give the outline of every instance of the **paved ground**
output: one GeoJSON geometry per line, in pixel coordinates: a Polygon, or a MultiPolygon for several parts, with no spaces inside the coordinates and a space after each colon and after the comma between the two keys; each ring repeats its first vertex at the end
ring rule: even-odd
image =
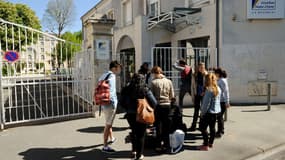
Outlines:
{"type": "MultiPolygon", "coordinates": [[[[51,124],[30,126],[14,128],[0,132],[0,160],[66,160],[82,160],[129,159],[130,151],[130,144],[125,144],[124,139],[129,132],[126,120],[122,118],[124,114],[118,114],[113,129],[118,140],[113,146],[118,152],[112,155],[103,154],[100,150],[102,147],[102,135],[104,118],[91,118],[51,124]]],[[[285,105],[272,106],[272,112],[264,111],[265,106],[253,106],[231,107],[229,114],[229,119],[226,125],[226,133],[224,137],[215,141],[214,148],[208,152],[198,151],[196,149],[202,142],[201,137],[199,132],[189,133],[186,137],[184,151],[175,155],[159,155],[148,148],[145,153],[147,160],[240,160],[248,158],[256,154],[261,153],[275,146],[285,143],[285,129],[284,125],[285,119],[285,105]]],[[[192,118],[193,108],[186,108],[184,111],[185,114],[184,121],[189,125],[192,118]]],[[[282,151],[263,160],[284,160],[285,151],[282,151]]]]}

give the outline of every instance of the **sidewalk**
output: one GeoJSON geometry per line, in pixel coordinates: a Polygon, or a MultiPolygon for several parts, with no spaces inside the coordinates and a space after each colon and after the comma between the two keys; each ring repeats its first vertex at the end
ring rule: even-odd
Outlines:
{"type": "MultiPolygon", "coordinates": [[[[129,159],[130,151],[130,144],[125,144],[124,139],[129,132],[126,120],[122,118],[124,114],[118,114],[116,118],[113,130],[117,139],[116,143],[111,146],[119,152],[109,155],[101,152],[102,144],[102,134],[104,123],[104,118],[91,118],[51,124],[21,127],[9,129],[0,133],[0,160],[66,160],[82,160],[129,159]]],[[[229,115],[229,119],[226,123],[226,132],[222,139],[215,140],[214,148],[207,152],[195,150],[196,146],[201,145],[202,140],[199,132],[189,133],[186,137],[184,151],[175,155],[158,155],[150,149],[145,151],[146,160],[237,160],[245,159],[279,145],[285,143],[285,129],[284,125],[285,121],[285,105],[276,105],[272,107],[272,111],[264,111],[267,106],[234,107],[230,108],[229,115]]],[[[183,110],[185,115],[184,120],[189,127],[192,118],[193,108],[187,108],[183,110]]]]}

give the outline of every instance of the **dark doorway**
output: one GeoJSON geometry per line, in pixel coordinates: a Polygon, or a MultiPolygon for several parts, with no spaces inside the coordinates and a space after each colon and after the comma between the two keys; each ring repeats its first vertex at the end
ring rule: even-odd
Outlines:
{"type": "Polygon", "coordinates": [[[132,76],[135,72],[135,49],[133,48],[128,48],[130,49],[126,49],[120,50],[120,63],[121,63],[123,67],[122,66],[121,79],[121,85],[122,87],[126,85],[130,80],[132,76]]]}

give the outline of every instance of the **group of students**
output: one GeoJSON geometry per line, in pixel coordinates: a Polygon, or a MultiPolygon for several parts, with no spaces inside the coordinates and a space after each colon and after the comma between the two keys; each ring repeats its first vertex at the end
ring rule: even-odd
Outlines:
{"type": "MultiPolygon", "coordinates": [[[[128,97],[128,101],[121,104],[126,111],[126,118],[129,124],[131,131],[132,157],[136,160],[144,159],[143,153],[147,124],[140,123],[136,120],[137,110],[137,100],[145,98],[148,91],[150,90],[153,94],[158,103],[156,106],[152,106],[155,110],[155,122],[154,124],[156,131],[155,150],[163,153],[168,150],[170,146],[169,139],[169,134],[171,134],[171,122],[172,120],[170,116],[171,108],[176,100],[172,81],[164,76],[162,69],[158,66],[154,66],[150,71],[148,68],[148,64],[144,63],[138,73],[135,73],[132,77],[128,85],[123,89],[121,94],[128,97]]],[[[199,118],[199,111],[201,109],[199,130],[202,132],[204,143],[199,149],[204,150],[208,150],[208,147],[212,147],[215,137],[224,134],[223,119],[223,114],[227,107],[229,107],[229,95],[226,74],[222,69],[218,68],[209,73],[206,71],[204,63],[199,63],[195,72],[181,59],[175,66],[175,68],[181,71],[181,87],[179,97],[179,102],[180,112],[182,112],[183,102],[183,98],[187,92],[192,95],[195,107],[192,125],[189,129],[189,131],[195,131],[198,118],[199,118]],[[215,132],[215,124],[218,119],[218,133],[215,132]],[[207,130],[208,126],[210,127],[210,139],[207,130]]],[[[110,87],[111,104],[103,106],[103,111],[105,115],[106,121],[104,132],[104,146],[102,150],[103,152],[112,153],[116,152],[108,144],[116,142],[112,132],[112,125],[115,117],[118,100],[116,93],[116,87],[115,76],[121,72],[121,65],[116,61],[112,61],[110,64],[110,70],[101,76],[99,80],[108,79],[110,87]]]]}
{"type": "Polygon", "coordinates": [[[197,125],[198,119],[200,116],[199,128],[202,134],[203,138],[203,145],[198,148],[201,150],[208,150],[209,146],[212,149],[215,137],[221,138],[224,133],[224,116],[226,109],[230,107],[230,102],[229,89],[226,71],[221,68],[213,68],[209,69],[209,72],[206,70],[205,63],[199,63],[194,73],[184,60],[180,60],[172,66],[181,72],[181,81],[179,97],[179,102],[181,109],[183,106],[183,101],[184,97],[187,92],[192,96],[192,100],[194,103],[194,111],[192,124],[188,131],[192,132],[197,130],[197,125]],[[207,130],[208,126],[210,131],[210,138],[207,131],[207,130]],[[188,73],[191,80],[184,75],[188,73]],[[216,122],[218,123],[217,132],[216,131],[216,122]],[[200,110],[201,112],[199,117],[200,110]]]}

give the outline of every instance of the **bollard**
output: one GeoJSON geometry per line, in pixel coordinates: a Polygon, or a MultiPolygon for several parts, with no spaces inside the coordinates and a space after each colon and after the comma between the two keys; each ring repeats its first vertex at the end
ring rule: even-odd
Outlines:
{"type": "Polygon", "coordinates": [[[267,86],[267,111],[270,111],[271,109],[271,83],[268,83],[267,86]]]}

